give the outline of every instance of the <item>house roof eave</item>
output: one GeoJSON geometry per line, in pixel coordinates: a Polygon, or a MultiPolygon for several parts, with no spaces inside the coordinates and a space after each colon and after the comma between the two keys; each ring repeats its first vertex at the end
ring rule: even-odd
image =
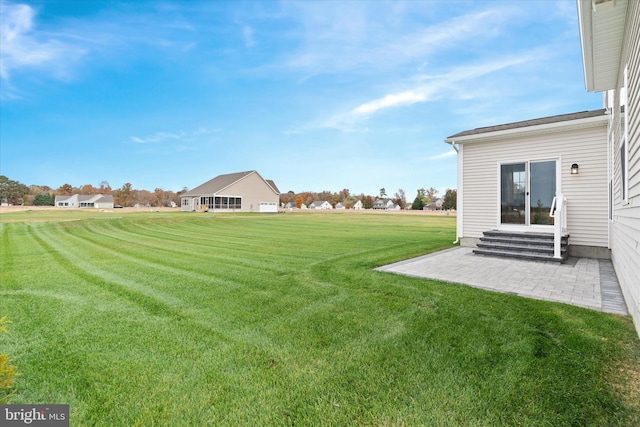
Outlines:
{"type": "Polygon", "coordinates": [[[628,0],[576,0],[585,84],[586,91],[599,92],[615,88],[618,79],[620,62],[624,37],[625,23],[627,14],[628,0]]]}
{"type": "Polygon", "coordinates": [[[507,138],[522,135],[529,135],[549,133],[560,130],[567,130],[604,125],[608,122],[609,115],[605,109],[584,113],[594,113],[585,117],[577,119],[545,122],[545,118],[528,121],[476,129],[459,133],[446,138],[445,142],[449,144],[458,144],[495,139],[507,138]],[[541,124],[534,124],[539,120],[541,124]],[[526,123],[526,125],[520,125],[526,123]]]}
{"type": "Polygon", "coordinates": [[[224,191],[241,181],[254,174],[258,176],[274,193],[274,194],[279,196],[280,194],[273,181],[270,182],[266,180],[255,170],[247,171],[220,175],[204,183],[185,193],[180,196],[185,198],[203,196],[207,196],[220,194],[224,194],[224,191]]]}

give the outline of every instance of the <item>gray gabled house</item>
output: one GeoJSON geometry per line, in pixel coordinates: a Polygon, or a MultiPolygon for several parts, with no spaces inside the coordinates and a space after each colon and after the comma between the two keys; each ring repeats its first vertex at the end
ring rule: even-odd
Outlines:
{"type": "Polygon", "coordinates": [[[194,188],[181,196],[181,211],[235,212],[278,212],[279,198],[280,193],[273,180],[264,180],[256,170],[220,175],[194,188]]]}

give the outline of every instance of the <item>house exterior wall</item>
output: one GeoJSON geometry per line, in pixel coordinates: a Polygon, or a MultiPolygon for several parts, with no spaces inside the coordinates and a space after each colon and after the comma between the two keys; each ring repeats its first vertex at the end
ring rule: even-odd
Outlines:
{"type": "Polygon", "coordinates": [[[474,246],[485,231],[499,227],[499,164],[554,159],[559,163],[561,174],[557,189],[567,198],[567,228],[570,235],[570,245],[603,248],[599,253],[608,254],[608,228],[607,224],[608,206],[607,164],[602,160],[607,158],[607,146],[606,142],[607,126],[606,119],[577,129],[557,129],[543,133],[524,132],[513,136],[462,143],[460,147],[462,154],[462,204],[464,211],[461,236],[463,245],[474,246]],[[579,163],[579,175],[570,175],[570,168],[573,163],[579,163]]]}
{"type": "Polygon", "coordinates": [[[196,209],[196,198],[194,197],[182,197],[181,200],[181,211],[185,212],[189,212],[197,210],[196,209]]]}
{"type": "Polygon", "coordinates": [[[316,202],[315,202],[309,207],[312,209],[326,210],[330,210],[334,208],[332,206],[329,202],[325,201],[320,202],[322,203],[316,202]]]}
{"type": "Polygon", "coordinates": [[[246,212],[259,212],[260,207],[260,203],[279,203],[279,195],[274,192],[257,173],[252,173],[217,193],[216,196],[242,197],[242,207],[241,211],[246,212]]]}
{"type": "Polygon", "coordinates": [[[609,135],[609,141],[613,161],[611,165],[613,176],[613,208],[611,225],[611,239],[612,261],[630,313],[633,317],[636,329],[640,334],[640,55],[638,47],[640,43],[640,1],[629,1],[627,13],[626,32],[624,41],[617,85],[613,93],[612,117],[609,135]],[[622,177],[620,152],[621,142],[628,137],[627,155],[628,159],[628,197],[626,201],[622,199],[622,177]],[[624,70],[626,65],[627,71],[627,78],[625,116],[620,112],[620,90],[624,85],[624,70]],[[627,131],[625,136],[624,120],[626,120],[627,131]]]}
{"type": "Polygon", "coordinates": [[[79,206],[78,199],[78,195],[72,195],[70,196],[57,196],[55,197],[55,201],[54,203],[56,207],[71,208],[76,208],[79,206]]]}
{"type": "Polygon", "coordinates": [[[110,209],[114,208],[114,203],[112,202],[108,202],[104,201],[106,202],[96,202],[94,206],[95,208],[102,209],[110,209]]]}

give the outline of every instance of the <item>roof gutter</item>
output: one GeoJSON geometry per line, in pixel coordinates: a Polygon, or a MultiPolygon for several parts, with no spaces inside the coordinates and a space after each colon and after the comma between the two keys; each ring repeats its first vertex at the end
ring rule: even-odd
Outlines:
{"type": "Polygon", "coordinates": [[[452,147],[456,152],[457,153],[459,153],[459,148],[455,141],[456,140],[449,140],[445,139],[445,142],[451,145],[452,147]]]}

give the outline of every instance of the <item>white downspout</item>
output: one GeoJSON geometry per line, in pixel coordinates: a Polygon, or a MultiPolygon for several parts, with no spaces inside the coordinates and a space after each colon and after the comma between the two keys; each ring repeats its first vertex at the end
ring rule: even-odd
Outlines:
{"type": "Polygon", "coordinates": [[[457,154],[457,186],[456,190],[457,194],[456,219],[456,239],[452,244],[459,244],[462,232],[463,222],[463,210],[462,183],[462,147],[454,141],[445,141],[450,144],[457,154]]]}

